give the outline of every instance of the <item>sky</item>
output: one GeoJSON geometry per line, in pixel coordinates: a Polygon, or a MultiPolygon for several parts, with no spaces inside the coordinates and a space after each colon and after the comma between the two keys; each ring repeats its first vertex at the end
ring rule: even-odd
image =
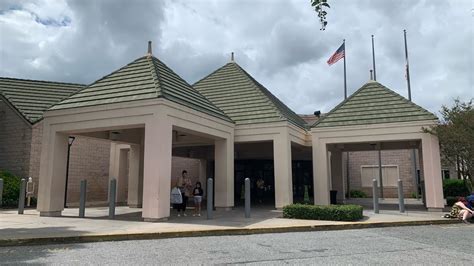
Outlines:
{"type": "Polygon", "coordinates": [[[377,81],[407,98],[403,29],[407,30],[412,96],[414,102],[438,115],[442,105],[451,105],[456,97],[466,102],[474,97],[474,0],[420,0],[329,0],[328,25],[325,31],[321,31],[318,18],[308,0],[214,0],[138,1],[116,0],[43,0],[19,1],[1,0],[0,5],[0,76],[88,84],[146,54],[148,40],[153,41],[153,54],[160,59],[188,82],[192,84],[230,61],[230,53],[235,52],[235,61],[275,95],[297,113],[310,114],[317,110],[328,112],[343,99],[343,60],[329,67],[326,62],[346,38],[347,87],[349,95],[367,82],[372,64],[371,35],[375,35],[375,52],[377,81]]]}

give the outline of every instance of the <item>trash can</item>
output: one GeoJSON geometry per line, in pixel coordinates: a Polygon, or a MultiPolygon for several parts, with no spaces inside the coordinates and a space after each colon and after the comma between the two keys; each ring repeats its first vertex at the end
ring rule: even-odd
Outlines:
{"type": "Polygon", "coordinates": [[[337,204],[337,191],[335,190],[330,190],[330,204],[334,205],[337,204]]]}

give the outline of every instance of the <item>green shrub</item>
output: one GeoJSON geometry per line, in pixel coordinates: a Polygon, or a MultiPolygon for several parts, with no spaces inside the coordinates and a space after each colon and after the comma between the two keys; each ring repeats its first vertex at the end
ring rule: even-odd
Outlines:
{"type": "Polygon", "coordinates": [[[359,205],[331,205],[327,206],[315,205],[293,204],[283,207],[283,218],[303,219],[318,220],[343,221],[355,221],[359,220],[363,218],[363,207],[359,205]]]}
{"type": "Polygon", "coordinates": [[[443,180],[443,192],[445,197],[455,197],[462,196],[464,197],[470,194],[470,192],[464,180],[456,179],[445,179],[447,180],[443,180]]]}
{"type": "Polygon", "coordinates": [[[358,190],[350,190],[350,195],[349,193],[350,198],[367,198],[368,196],[365,192],[358,190]]]}
{"type": "Polygon", "coordinates": [[[16,207],[18,206],[18,202],[19,194],[21,183],[21,179],[5,171],[0,171],[0,178],[3,179],[3,183],[4,185],[3,190],[2,207],[16,207]]]}
{"type": "Polygon", "coordinates": [[[454,204],[457,200],[458,197],[455,197],[450,196],[446,197],[447,206],[451,206],[450,207],[454,205],[454,204]]]}

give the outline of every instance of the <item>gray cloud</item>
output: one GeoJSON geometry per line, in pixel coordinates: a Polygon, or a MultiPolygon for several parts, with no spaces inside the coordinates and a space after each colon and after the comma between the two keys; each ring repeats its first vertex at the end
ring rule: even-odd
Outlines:
{"type": "Polygon", "coordinates": [[[25,78],[68,81],[73,82],[88,83],[101,77],[139,56],[144,55],[146,51],[146,40],[152,40],[159,44],[161,33],[161,25],[163,18],[163,6],[160,2],[140,1],[81,1],[53,2],[31,1],[16,5],[14,9],[3,6],[0,18],[1,44],[1,75],[25,78]],[[61,22],[66,18],[71,22],[63,27],[57,27],[56,22],[61,22]],[[52,23],[43,23],[48,20],[52,23]]]}
{"type": "Polygon", "coordinates": [[[473,29],[472,8],[469,0],[449,1],[370,0],[356,1],[344,0],[330,1],[329,24],[326,31],[320,31],[317,16],[306,1],[249,1],[168,1],[164,2],[146,1],[66,1],[45,2],[37,0],[24,2],[19,6],[16,2],[2,1],[0,5],[0,75],[17,77],[89,83],[144,54],[147,40],[154,40],[154,53],[188,82],[193,83],[229,61],[230,52],[235,51],[236,61],[291,108],[300,113],[311,113],[315,110],[328,111],[343,99],[342,61],[330,67],[325,62],[346,38],[348,92],[352,93],[367,81],[372,67],[370,34],[375,36],[378,81],[406,97],[405,65],[402,29],[407,29],[413,94],[414,101],[435,113],[442,104],[450,104],[453,98],[468,99],[474,97],[473,80],[474,72],[473,29]],[[36,16],[42,21],[60,22],[69,17],[71,23],[52,25],[38,23],[36,16]]]}

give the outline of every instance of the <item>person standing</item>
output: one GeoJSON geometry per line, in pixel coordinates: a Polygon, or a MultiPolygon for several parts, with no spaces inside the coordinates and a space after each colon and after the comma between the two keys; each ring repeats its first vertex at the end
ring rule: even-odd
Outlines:
{"type": "Polygon", "coordinates": [[[195,207],[193,216],[201,216],[201,205],[203,194],[203,189],[201,188],[201,184],[200,182],[196,182],[196,184],[193,190],[193,194],[195,207]]]}
{"type": "Polygon", "coordinates": [[[183,216],[187,216],[185,212],[187,207],[187,204],[188,200],[192,193],[192,185],[190,180],[187,176],[187,171],[185,170],[182,171],[181,184],[181,190],[183,198],[183,201],[181,207],[181,211],[183,212],[183,216]]]}

